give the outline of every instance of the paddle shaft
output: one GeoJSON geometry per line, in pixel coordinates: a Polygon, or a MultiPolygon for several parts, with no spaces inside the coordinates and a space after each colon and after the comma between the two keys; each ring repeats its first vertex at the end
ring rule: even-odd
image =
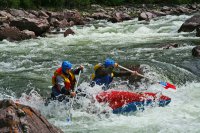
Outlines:
{"type": "MultiPolygon", "coordinates": [[[[79,73],[75,87],[74,92],[78,91],[77,90],[77,88],[79,81],[81,73],[81,69],[79,72],[79,73]]],[[[71,104],[70,108],[72,108],[74,100],[76,96],[74,96],[72,100],[72,104],[71,104]]]]}
{"type": "MultiPolygon", "coordinates": [[[[71,103],[69,110],[69,117],[73,117],[72,116],[71,111],[74,101],[74,100],[76,96],[74,96],[71,103]]],[[[77,90],[77,88],[79,81],[81,73],[81,71],[80,69],[77,80],[74,91],[75,93],[77,90]]],[[[70,118],[70,119],[71,119],[72,118],[70,118]]]]}
{"type": "MultiPolygon", "coordinates": [[[[130,72],[135,73],[135,71],[133,71],[120,65],[117,66],[119,67],[130,72]]],[[[137,72],[136,74],[139,76],[144,77],[142,78],[150,79],[141,74],[137,72]]]]}

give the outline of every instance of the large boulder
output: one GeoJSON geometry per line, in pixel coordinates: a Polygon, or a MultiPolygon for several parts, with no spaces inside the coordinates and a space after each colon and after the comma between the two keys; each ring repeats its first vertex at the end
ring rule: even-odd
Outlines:
{"type": "Polygon", "coordinates": [[[61,28],[65,28],[69,26],[72,26],[74,24],[70,25],[72,24],[65,19],[64,18],[61,22],[60,20],[60,24],[59,27],[61,28]]]}
{"type": "Polygon", "coordinates": [[[13,16],[9,13],[8,13],[5,11],[0,11],[0,19],[1,17],[3,21],[4,20],[5,22],[5,20],[9,20],[13,18],[13,16]]]}
{"type": "Polygon", "coordinates": [[[167,6],[163,6],[161,9],[162,13],[163,12],[171,11],[172,9],[171,8],[167,6]]]}
{"type": "Polygon", "coordinates": [[[183,14],[190,14],[191,11],[189,11],[191,10],[183,6],[179,6],[178,8],[177,6],[177,12],[178,10],[181,14],[185,13],[183,14]]]}
{"type": "Polygon", "coordinates": [[[40,10],[40,11],[31,10],[28,12],[34,15],[39,18],[49,18],[49,17],[45,11],[40,10]]]}
{"type": "Polygon", "coordinates": [[[111,23],[121,22],[125,20],[131,20],[131,18],[128,14],[121,12],[115,12],[112,14],[112,18],[109,19],[109,21],[113,22],[111,23]]]}
{"type": "Polygon", "coordinates": [[[4,25],[2,24],[5,23],[7,21],[8,17],[1,17],[0,15],[0,25],[4,25]]]}
{"type": "Polygon", "coordinates": [[[9,20],[13,18],[14,17],[10,14],[4,11],[0,11],[0,25],[3,25],[5,23],[9,24],[9,20]]]}
{"type": "Polygon", "coordinates": [[[156,14],[149,12],[143,12],[141,13],[140,13],[138,17],[138,21],[143,21],[141,20],[149,21],[154,18],[157,17],[156,14]]]}
{"type": "Polygon", "coordinates": [[[31,18],[35,18],[37,17],[33,14],[24,10],[14,9],[8,9],[7,12],[8,12],[13,16],[18,18],[22,18],[26,17],[31,18]]]}
{"type": "Polygon", "coordinates": [[[55,27],[59,27],[60,23],[56,18],[51,18],[49,22],[51,26],[55,27]]]}
{"type": "Polygon", "coordinates": [[[84,25],[84,21],[82,16],[81,15],[77,10],[71,11],[68,10],[64,12],[64,18],[68,21],[73,21],[75,25],[84,25]]]}
{"type": "Polygon", "coordinates": [[[167,14],[165,12],[154,10],[150,11],[157,16],[166,16],[167,14]]]}
{"type": "Polygon", "coordinates": [[[191,32],[195,30],[199,25],[200,27],[200,15],[194,15],[194,16],[188,19],[183,23],[178,31],[179,32],[191,32]]]}
{"type": "Polygon", "coordinates": [[[189,4],[188,3],[187,8],[194,10],[198,9],[197,8],[197,5],[195,4],[189,4]]]}
{"type": "Polygon", "coordinates": [[[47,32],[49,30],[50,26],[49,21],[48,23],[47,19],[35,19],[31,18],[33,19],[29,18],[19,18],[17,19],[17,18],[15,19],[10,21],[10,25],[13,26],[14,26],[21,30],[29,30],[35,32],[36,35],[38,36],[42,35],[42,34],[47,32]]]}
{"type": "Polygon", "coordinates": [[[64,32],[64,37],[65,37],[71,34],[74,35],[76,33],[71,29],[70,28],[68,29],[64,32]]]}
{"type": "Polygon", "coordinates": [[[193,48],[192,51],[192,55],[195,57],[200,57],[200,46],[197,46],[193,48]]]}
{"type": "Polygon", "coordinates": [[[54,18],[60,21],[64,19],[64,13],[62,12],[54,12],[48,11],[46,12],[47,14],[50,18],[54,18]]]}
{"type": "Polygon", "coordinates": [[[44,11],[38,11],[38,17],[41,18],[49,18],[48,14],[44,11]]]}
{"type": "Polygon", "coordinates": [[[3,26],[1,27],[0,28],[0,40],[7,39],[11,41],[19,41],[32,38],[35,38],[35,33],[27,30],[21,31],[15,27],[13,27],[5,26],[7,27],[3,26]]]}
{"type": "Polygon", "coordinates": [[[28,39],[31,38],[36,38],[35,33],[32,31],[26,30],[21,31],[26,34],[28,39]]]}
{"type": "Polygon", "coordinates": [[[110,17],[110,16],[104,13],[100,12],[97,12],[92,14],[92,18],[100,20],[102,19],[106,19],[106,20],[112,17],[110,17]]]}
{"type": "Polygon", "coordinates": [[[12,16],[17,17],[24,17],[28,16],[28,12],[27,12],[23,10],[13,9],[9,9],[8,11],[12,16]]]}
{"type": "Polygon", "coordinates": [[[1,101],[0,102],[0,132],[3,133],[63,133],[62,131],[48,122],[36,109],[20,104],[15,103],[11,100],[3,100],[1,101]]]}
{"type": "Polygon", "coordinates": [[[199,37],[200,37],[200,26],[196,28],[196,36],[199,37]]]}

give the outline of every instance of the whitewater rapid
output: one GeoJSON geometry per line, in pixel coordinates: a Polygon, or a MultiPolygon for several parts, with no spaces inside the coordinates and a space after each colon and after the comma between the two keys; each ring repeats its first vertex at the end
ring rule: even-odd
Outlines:
{"type": "MultiPolygon", "coordinates": [[[[139,22],[137,19],[114,24],[104,21],[99,21],[93,24],[86,25],[85,27],[79,26],[71,27],[75,31],[75,35],[70,35],[66,38],[61,35],[50,35],[45,38],[32,39],[19,42],[11,42],[4,40],[0,42],[0,99],[12,99],[23,104],[29,105],[37,109],[53,124],[57,126],[65,132],[100,133],[122,133],[135,133],[142,132],[154,133],[157,132],[162,133],[171,132],[184,133],[189,132],[196,133],[200,132],[200,89],[199,70],[200,66],[199,59],[192,57],[191,52],[192,48],[199,44],[199,38],[195,37],[195,33],[178,33],[177,31],[183,22],[192,16],[180,15],[182,16],[174,16],[168,15],[149,22],[139,22]],[[48,106],[44,106],[45,98],[50,96],[51,88],[51,77],[53,73],[60,65],[62,61],[69,60],[73,63],[75,68],[80,65],[84,65],[85,69],[80,79],[80,88],[85,88],[88,94],[94,97],[101,89],[100,87],[92,88],[88,85],[90,80],[90,75],[93,71],[93,66],[97,63],[102,62],[108,56],[123,65],[134,64],[140,64],[144,69],[144,75],[155,81],[167,81],[177,85],[177,92],[173,92],[165,89],[157,84],[141,84],[140,88],[146,91],[161,92],[172,99],[171,103],[165,107],[147,107],[144,111],[140,111],[126,115],[118,115],[112,114],[111,109],[107,106],[103,106],[96,102],[92,104],[90,98],[80,98],[78,102],[82,106],[72,112],[72,121],[67,123],[67,103],[53,103],[48,106]],[[173,43],[179,44],[178,48],[163,49],[166,45],[173,43]],[[102,110],[108,110],[109,114],[101,114],[102,110]]],[[[117,86],[116,89],[126,89],[126,87],[117,86]]]]}

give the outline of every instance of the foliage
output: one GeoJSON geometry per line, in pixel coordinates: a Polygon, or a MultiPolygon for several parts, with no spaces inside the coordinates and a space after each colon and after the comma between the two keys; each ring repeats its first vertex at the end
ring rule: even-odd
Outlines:
{"type": "Polygon", "coordinates": [[[20,5],[20,0],[0,0],[0,7],[7,7],[18,8],[20,5]]]}
{"type": "Polygon", "coordinates": [[[71,8],[84,8],[88,7],[92,4],[96,4],[112,6],[116,6],[124,4],[143,4],[141,3],[150,4],[190,4],[195,2],[198,3],[200,2],[199,0],[0,0],[0,7],[7,7],[20,8],[18,7],[27,8],[34,8],[45,7],[66,8],[64,7],[71,8]]]}
{"type": "Polygon", "coordinates": [[[20,7],[27,8],[31,8],[33,5],[33,1],[31,0],[20,0],[20,7]]]}
{"type": "Polygon", "coordinates": [[[115,6],[123,4],[125,0],[97,0],[95,1],[99,4],[103,4],[106,5],[115,6]]]}
{"type": "Polygon", "coordinates": [[[69,8],[75,8],[73,7],[83,8],[89,6],[91,3],[90,4],[91,0],[65,0],[65,6],[69,8]]]}
{"type": "Polygon", "coordinates": [[[65,3],[65,0],[40,0],[41,6],[48,7],[63,7],[65,3]]]}

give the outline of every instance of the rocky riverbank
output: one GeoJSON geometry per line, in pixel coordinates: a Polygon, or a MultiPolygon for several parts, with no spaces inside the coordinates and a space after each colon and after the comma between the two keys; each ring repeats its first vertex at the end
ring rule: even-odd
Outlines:
{"type": "Polygon", "coordinates": [[[20,104],[13,102],[15,101],[9,100],[1,100],[0,103],[0,132],[3,133],[9,133],[7,132],[14,133],[63,133],[63,131],[62,131],[53,125],[48,122],[46,118],[43,117],[40,113],[40,112],[33,108],[20,104]]]}
{"type": "MultiPolygon", "coordinates": [[[[139,21],[145,20],[146,21],[162,16],[169,15],[193,14],[200,11],[200,4],[184,5],[165,6],[151,5],[146,5],[141,5],[129,6],[107,7],[103,7],[99,5],[91,5],[91,8],[86,11],[71,10],[65,9],[61,11],[51,11],[43,9],[44,10],[33,10],[11,9],[5,9],[0,11],[0,40],[7,39],[11,41],[18,41],[33,38],[40,36],[45,36],[46,33],[59,33],[60,29],[66,29],[72,26],[77,25],[83,25],[91,23],[95,20],[100,20],[104,19],[113,23],[120,22],[133,19],[138,18],[139,21]]],[[[69,34],[74,34],[74,31],[68,29],[64,35],[66,36],[69,34]]],[[[196,29],[199,31],[199,27],[197,25],[196,29]]],[[[196,34],[199,35],[199,32],[196,34]]]]}

